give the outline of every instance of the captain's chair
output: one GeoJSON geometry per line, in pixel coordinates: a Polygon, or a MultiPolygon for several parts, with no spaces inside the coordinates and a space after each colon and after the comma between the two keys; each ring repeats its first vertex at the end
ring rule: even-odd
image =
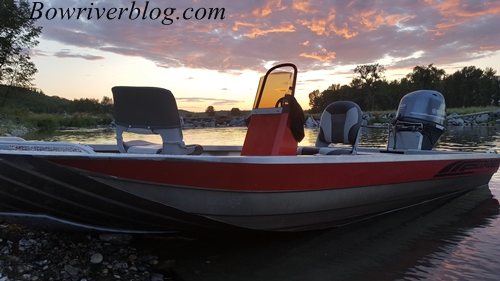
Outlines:
{"type": "Polygon", "coordinates": [[[326,107],[321,117],[320,128],[315,147],[303,147],[299,148],[298,154],[308,155],[317,154],[335,155],[342,154],[357,154],[357,149],[362,119],[362,113],[360,108],[356,103],[349,101],[338,101],[332,103],[326,107]],[[341,147],[329,146],[332,144],[344,144],[352,147],[341,147]]]}
{"type": "Polygon", "coordinates": [[[118,148],[121,153],[158,154],[187,155],[198,155],[203,152],[203,148],[198,145],[192,145],[186,146],[183,141],[180,119],[175,99],[172,93],[168,90],[160,88],[150,87],[131,87],[120,86],[112,88],[114,103],[114,113],[116,129],[116,136],[118,148]],[[125,142],[122,135],[125,131],[140,134],[160,134],[163,144],[157,144],[142,140],[136,140],[125,142]]]}

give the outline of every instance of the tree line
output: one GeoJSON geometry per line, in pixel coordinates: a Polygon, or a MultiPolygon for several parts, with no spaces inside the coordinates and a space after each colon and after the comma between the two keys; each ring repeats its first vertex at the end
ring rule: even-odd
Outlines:
{"type": "Polygon", "coordinates": [[[384,78],[385,66],[378,64],[356,66],[353,72],[357,74],[348,85],[333,84],[323,91],[315,90],[309,94],[310,113],[320,113],[331,102],[342,100],[348,100],[358,103],[363,110],[371,111],[378,110],[397,110],[401,98],[412,91],[421,90],[435,90],[443,94],[448,108],[498,106],[500,99],[500,78],[492,68],[481,69],[474,66],[465,67],[450,75],[446,74],[445,70],[437,68],[432,64],[425,66],[415,66],[412,71],[403,78],[398,80],[389,81],[384,78]]]}
{"type": "Polygon", "coordinates": [[[4,85],[0,85],[0,97],[8,91],[13,94],[3,106],[0,106],[0,109],[11,110],[27,110],[34,113],[65,114],[82,113],[86,113],[95,115],[100,114],[113,114],[113,102],[112,98],[104,96],[101,100],[93,98],[83,98],[71,100],[55,96],[48,96],[43,93],[43,91],[36,89],[28,89],[16,87],[9,87],[4,85]]]}

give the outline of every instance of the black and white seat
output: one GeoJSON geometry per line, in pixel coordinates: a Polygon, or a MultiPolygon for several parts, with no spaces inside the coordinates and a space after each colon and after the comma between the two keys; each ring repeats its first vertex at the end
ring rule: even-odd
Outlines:
{"type": "Polygon", "coordinates": [[[187,155],[198,155],[203,152],[203,148],[198,145],[184,145],[179,113],[174,96],[169,90],[161,88],[151,87],[133,87],[120,86],[112,88],[114,103],[114,113],[116,129],[116,136],[118,148],[121,153],[158,154],[187,155]],[[134,140],[125,142],[123,139],[123,132],[130,132],[140,134],[159,134],[162,139],[162,144],[158,144],[142,140],[134,140]]]}
{"type": "Polygon", "coordinates": [[[360,107],[356,103],[349,101],[338,101],[332,103],[326,107],[321,117],[320,126],[320,130],[317,138],[315,147],[303,147],[299,149],[298,154],[306,155],[319,154],[333,155],[344,154],[357,154],[357,149],[362,119],[362,113],[360,107]],[[341,144],[351,146],[349,147],[337,147],[330,145],[341,144]]]}

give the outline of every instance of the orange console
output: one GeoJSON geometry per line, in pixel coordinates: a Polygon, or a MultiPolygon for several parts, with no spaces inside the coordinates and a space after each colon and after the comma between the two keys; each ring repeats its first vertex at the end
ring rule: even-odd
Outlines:
{"type": "Polygon", "coordinates": [[[245,140],[243,146],[241,156],[250,156],[297,155],[298,142],[304,137],[303,125],[305,120],[302,109],[293,96],[294,92],[297,71],[295,65],[291,64],[284,64],[279,66],[272,68],[261,78],[254,104],[245,140]],[[272,72],[279,67],[292,67],[295,72],[272,72]]]}
{"type": "MultiPolygon", "coordinates": [[[[298,144],[291,132],[290,127],[290,116],[289,112],[268,112],[272,109],[257,109],[252,112],[251,120],[249,124],[241,155],[250,156],[288,155],[296,155],[298,144]]],[[[274,108],[272,110],[280,111],[284,108],[274,108]]]]}

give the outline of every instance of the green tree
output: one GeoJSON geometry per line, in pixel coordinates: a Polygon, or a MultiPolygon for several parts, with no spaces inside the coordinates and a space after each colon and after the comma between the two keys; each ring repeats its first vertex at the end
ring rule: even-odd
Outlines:
{"type": "Polygon", "coordinates": [[[209,116],[215,116],[215,108],[211,105],[207,107],[205,111],[205,113],[209,116]]]}
{"type": "MultiPolygon", "coordinates": [[[[29,88],[33,86],[32,81],[34,75],[37,71],[34,63],[30,61],[29,49],[34,47],[39,43],[36,39],[41,33],[42,27],[35,27],[35,19],[30,19],[30,3],[26,0],[21,0],[17,1],[11,0],[0,0],[0,83],[14,87],[18,87],[29,88]]],[[[3,107],[8,96],[12,93],[12,89],[4,93],[3,107]]]]}

